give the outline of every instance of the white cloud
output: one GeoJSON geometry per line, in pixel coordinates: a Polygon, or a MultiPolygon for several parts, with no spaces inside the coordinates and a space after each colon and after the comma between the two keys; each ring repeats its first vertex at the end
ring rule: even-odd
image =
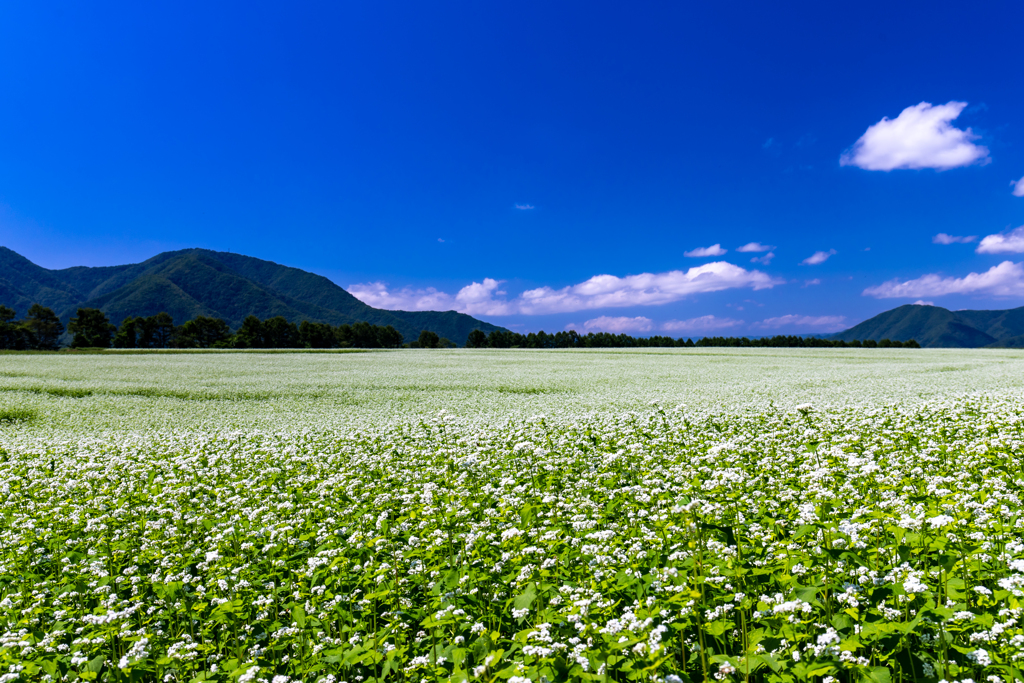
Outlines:
{"type": "Polygon", "coordinates": [[[457,311],[472,315],[508,315],[515,312],[514,304],[509,303],[502,299],[494,299],[494,295],[503,296],[507,293],[498,289],[502,282],[489,278],[484,278],[482,283],[475,282],[462,288],[455,297],[457,311]]]}
{"type": "Polygon", "coordinates": [[[499,289],[502,282],[486,277],[482,283],[475,282],[462,288],[454,297],[432,287],[424,289],[405,288],[392,290],[383,282],[352,284],[347,289],[355,297],[372,306],[392,310],[455,310],[472,315],[500,316],[517,314],[530,315],[573,312],[584,310],[665,304],[696,294],[741,288],[768,289],[785,283],[784,279],[772,277],[762,271],[750,270],[725,262],[717,261],[688,269],[655,274],[649,273],[619,277],[611,275],[597,275],[584,282],[556,290],[547,286],[525,291],[512,300],[505,300],[506,292],[499,289]]]}
{"type": "Polygon", "coordinates": [[[901,282],[897,279],[864,290],[863,295],[879,298],[909,298],[939,296],[954,294],[985,294],[997,296],[1024,296],[1024,264],[1005,261],[983,273],[970,273],[962,278],[947,277],[943,278],[936,274],[928,274],[912,280],[901,282]]]}
{"type": "Polygon", "coordinates": [[[518,204],[518,203],[514,205],[514,207],[519,210],[530,210],[535,209],[535,206],[528,204],[518,204]]]}
{"type": "Polygon", "coordinates": [[[983,238],[976,249],[977,253],[987,254],[1010,253],[1024,253],[1024,225],[1006,233],[989,235],[983,238]]]}
{"type": "Polygon", "coordinates": [[[745,269],[726,262],[716,261],[686,270],[654,274],[646,273],[619,278],[612,275],[597,275],[582,283],[556,290],[549,287],[543,287],[523,292],[517,301],[518,312],[528,315],[567,312],[591,309],[643,305],[655,305],[673,302],[690,295],[738,288],[767,289],[786,282],[782,279],[772,277],[761,271],[745,269]]]}
{"type": "Polygon", "coordinates": [[[722,246],[717,243],[708,247],[697,248],[693,250],[684,252],[684,256],[693,258],[704,257],[713,257],[720,256],[726,253],[728,251],[720,247],[722,246]]]}
{"type": "Polygon", "coordinates": [[[370,306],[390,310],[409,310],[413,311],[432,310],[442,311],[454,309],[455,305],[453,297],[432,287],[421,289],[406,287],[399,290],[389,290],[387,284],[382,282],[351,284],[347,289],[352,295],[370,306]]]}
{"type": "Polygon", "coordinates": [[[738,250],[736,251],[745,253],[752,252],[766,252],[774,250],[777,247],[769,245],[763,245],[758,242],[750,242],[736,249],[738,250]]]}
{"type": "Polygon", "coordinates": [[[904,109],[896,119],[883,118],[877,123],[869,127],[862,137],[840,158],[840,164],[854,166],[868,170],[922,169],[929,168],[944,170],[989,161],[989,149],[971,142],[979,138],[969,128],[962,130],[954,127],[949,123],[960,115],[967,103],[952,101],[946,104],[933,106],[925,101],[904,109]]]}
{"type": "Polygon", "coordinates": [[[823,251],[817,251],[809,257],[805,259],[801,262],[801,265],[817,265],[825,262],[833,255],[837,253],[835,249],[831,249],[827,252],[823,251]]]}
{"type": "Polygon", "coordinates": [[[662,330],[673,332],[687,332],[698,333],[726,329],[738,326],[743,325],[743,321],[729,318],[719,318],[713,315],[707,315],[685,320],[672,320],[665,322],[662,326],[662,330]]]}
{"type": "Polygon", "coordinates": [[[1013,187],[1012,194],[1017,197],[1024,197],[1024,176],[1019,180],[1010,182],[1013,187]]]}
{"type": "Polygon", "coordinates": [[[930,306],[934,306],[934,302],[930,301],[923,301],[925,300],[918,299],[917,301],[913,302],[913,305],[930,306]]]}
{"type": "Polygon", "coordinates": [[[772,260],[775,256],[774,252],[769,252],[759,257],[754,257],[749,260],[753,263],[758,263],[762,264],[766,266],[770,264],[772,260]]]}
{"type": "Polygon", "coordinates": [[[944,233],[939,233],[933,237],[933,243],[938,244],[947,245],[957,243],[971,243],[977,239],[977,235],[965,236],[955,236],[944,233]]]}
{"type": "Polygon", "coordinates": [[[806,280],[803,287],[814,286],[821,284],[821,280],[817,278],[814,279],[806,280]]]}
{"type": "Polygon", "coordinates": [[[500,296],[506,294],[498,289],[501,282],[486,277],[482,283],[473,283],[462,288],[454,297],[433,287],[418,289],[407,287],[397,290],[389,290],[386,283],[379,282],[355,284],[350,285],[347,289],[351,294],[370,306],[390,310],[425,311],[442,311],[455,310],[472,315],[507,315],[514,312],[507,301],[492,298],[496,294],[500,296]]]}
{"type": "Polygon", "coordinates": [[[653,323],[649,318],[637,316],[632,318],[623,316],[617,317],[601,316],[584,322],[583,327],[588,331],[601,331],[615,333],[620,333],[628,331],[647,332],[653,328],[653,323]]]}
{"type": "Polygon", "coordinates": [[[773,329],[797,326],[811,328],[821,332],[829,332],[845,329],[845,316],[803,316],[790,314],[766,319],[757,324],[758,327],[773,329]]]}

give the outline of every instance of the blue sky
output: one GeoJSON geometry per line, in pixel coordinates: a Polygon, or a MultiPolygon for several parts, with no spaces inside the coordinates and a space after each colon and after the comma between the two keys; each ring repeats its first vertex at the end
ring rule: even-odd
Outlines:
{"type": "Polygon", "coordinates": [[[49,268],[138,262],[161,251],[195,246],[243,253],[324,274],[375,306],[457,309],[517,330],[600,329],[672,336],[832,332],[900,304],[921,300],[952,308],[1007,308],[1024,305],[1024,222],[1024,199],[1011,183],[1024,179],[1024,70],[1019,54],[1022,3],[819,3],[629,3],[516,2],[512,3],[5,3],[0,9],[0,243],[49,268]]]}

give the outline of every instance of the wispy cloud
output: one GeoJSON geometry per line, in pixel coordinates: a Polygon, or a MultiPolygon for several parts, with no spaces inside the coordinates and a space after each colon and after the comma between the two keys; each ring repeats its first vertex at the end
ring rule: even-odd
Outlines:
{"type": "Polygon", "coordinates": [[[868,170],[927,169],[945,170],[975,164],[983,164],[990,161],[988,148],[972,143],[979,137],[969,128],[961,130],[951,125],[968,103],[952,101],[942,105],[933,105],[925,101],[904,109],[896,119],[885,118],[870,127],[840,159],[840,165],[857,167],[868,170]]]}
{"type": "Polygon", "coordinates": [[[837,253],[835,249],[831,249],[828,251],[817,251],[813,254],[802,261],[800,265],[817,265],[825,262],[833,255],[837,253]]]}
{"type": "Polygon", "coordinates": [[[352,284],[347,288],[350,293],[371,306],[393,310],[455,310],[473,315],[499,316],[517,314],[534,315],[620,307],[656,305],[674,302],[691,295],[743,288],[758,290],[771,288],[785,283],[784,279],[772,277],[762,271],[746,269],[720,260],[679,272],[649,273],[619,277],[612,275],[597,275],[581,283],[557,289],[546,286],[525,291],[513,299],[506,300],[506,293],[500,289],[501,281],[485,278],[482,283],[475,282],[464,287],[454,296],[433,288],[419,289],[412,288],[390,289],[386,283],[379,282],[352,284]]]}
{"type": "Polygon", "coordinates": [[[684,320],[670,320],[664,323],[661,327],[663,331],[674,332],[706,333],[709,332],[732,328],[743,325],[744,321],[730,318],[720,318],[713,315],[707,315],[684,320]]]}
{"type": "Polygon", "coordinates": [[[819,332],[831,332],[845,329],[846,316],[811,316],[790,314],[766,319],[756,324],[757,328],[776,329],[798,327],[809,328],[819,332]]]}
{"type": "Polygon", "coordinates": [[[766,266],[769,265],[775,256],[774,252],[769,252],[759,257],[754,257],[749,260],[753,263],[759,263],[766,266]]]}
{"type": "Polygon", "coordinates": [[[820,285],[821,284],[821,280],[817,278],[813,278],[815,279],[806,280],[803,286],[805,287],[812,286],[820,285]]]}
{"type": "Polygon", "coordinates": [[[1024,225],[1008,232],[989,235],[983,238],[976,249],[976,253],[987,254],[1010,253],[1024,253],[1024,225]]]}
{"type": "Polygon", "coordinates": [[[530,210],[535,209],[535,206],[528,204],[518,204],[518,203],[514,205],[514,207],[519,210],[530,210]]]}
{"type": "Polygon", "coordinates": [[[948,245],[958,243],[971,243],[977,239],[977,235],[965,236],[955,236],[944,233],[939,233],[933,237],[932,241],[936,244],[948,245]]]}
{"type": "Polygon", "coordinates": [[[918,278],[901,282],[897,279],[864,290],[863,295],[878,298],[918,298],[959,294],[984,294],[996,296],[1024,296],[1024,264],[1005,261],[982,273],[970,273],[962,278],[948,277],[944,278],[937,274],[928,274],[918,278]]]}
{"type": "Polygon", "coordinates": [[[1019,180],[1015,181],[1011,181],[1011,185],[1013,188],[1012,192],[1013,196],[1020,197],[1024,197],[1024,176],[1019,180]]]}
{"type": "Polygon", "coordinates": [[[601,331],[613,333],[621,333],[629,331],[636,332],[649,332],[653,327],[653,323],[651,319],[642,316],[634,317],[616,317],[602,316],[597,318],[585,321],[583,326],[586,331],[601,331]]]}
{"type": "Polygon", "coordinates": [[[777,247],[770,245],[764,245],[758,242],[750,242],[740,247],[738,247],[736,251],[744,253],[757,252],[766,252],[774,250],[777,247]]]}
{"type": "Polygon", "coordinates": [[[693,249],[693,250],[684,252],[684,256],[693,258],[706,257],[716,257],[724,254],[728,251],[722,248],[721,245],[717,243],[711,246],[693,249]]]}

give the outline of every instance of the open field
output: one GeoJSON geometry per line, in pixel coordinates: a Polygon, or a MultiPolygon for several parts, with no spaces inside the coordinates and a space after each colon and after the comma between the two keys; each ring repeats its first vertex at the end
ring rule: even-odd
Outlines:
{"type": "Polygon", "coordinates": [[[1024,353],[1009,351],[700,349],[584,352],[412,351],[345,354],[0,355],[0,680],[337,681],[747,680],[992,681],[1017,679],[1024,652],[1024,552],[1021,489],[1024,484],[1024,353]]]}

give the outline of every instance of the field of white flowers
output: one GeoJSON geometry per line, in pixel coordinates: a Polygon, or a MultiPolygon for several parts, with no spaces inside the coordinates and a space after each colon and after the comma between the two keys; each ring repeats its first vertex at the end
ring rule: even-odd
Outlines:
{"type": "Polygon", "coordinates": [[[582,352],[416,351],[334,354],[0,355],[0,683],[41,680],[286,682],[455,681],[851,681],[1009,681],[1021,678],[1024,655],[1024,549],[1021,490],[1024,485],[1024,354],[1008,351],[699,349],[582,352]]]}

